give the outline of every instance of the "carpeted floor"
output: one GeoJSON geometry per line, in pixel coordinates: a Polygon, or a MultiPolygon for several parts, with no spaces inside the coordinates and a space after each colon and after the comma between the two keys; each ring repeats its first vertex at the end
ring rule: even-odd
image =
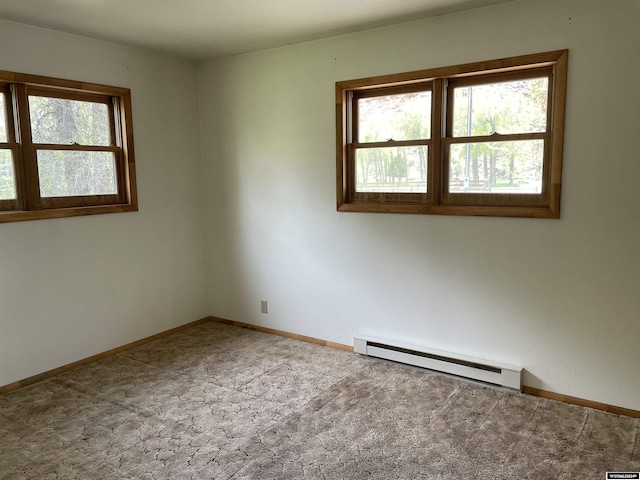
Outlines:
{"type": "Polygon", "coordinates": [[[487,387],[423,371],[289,339],[210,322],[0,397],[0,479],[301,479],[604,479],[606,471],[640,471],[639,420],[487,387]]]}

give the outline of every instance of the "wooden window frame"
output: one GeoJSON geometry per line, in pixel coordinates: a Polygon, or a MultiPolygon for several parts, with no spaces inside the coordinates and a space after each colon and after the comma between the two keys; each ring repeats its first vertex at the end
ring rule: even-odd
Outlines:
{"type": "Polygon", "coordinates": [[[14,123],[12,120],[14,118],[13,114],[12,97],[10,85],[5,83],[0,83],[0,93],[4,93],[4,104],[5,110],[4,114],[6,125],[7,141],[0,144],[0,150],[9,150],[12,154],[15,183],[15,190],[17,194],[17,199],[0,200],[0,211],[7,211],[18,210],[22,208],[21,198],[19,193],[22,189],[22,176],[19,167],[19,163],[20,147],[16,140],[16,131],[14,123]]]}
{"type": "MultiPolygon", "coordinates": [[[[551,218],[559,218],[564,128],[568,49],[405,73],[336,82],[336,128],[337,210],[343,212],[403,213],[551,218]],[[355,141],[357,132],[357,98],[380,95],[405,89],[411,91],[432,90],[431,137],[429,141],[427,194],[386,193],[359,193],[355,191],[355,150],[363,145],[355,141]],[[506,81],[511,79],[538,78],[548,76],[547,130],[541,133],[499,134],[485,136],[453,137],[452,116],[453,101],[446,101],[455,86],[484,84],[494,80],[506,81]],[[525,140],[539,139],[544,141],[542,189],[540,194],[505,194],[449,192],[448,171],[448,158],[450,145],[458,143],[525,140]]],[[[384,146],[412,145],[417,142],[384,142],[384,146]]]]}
{"type": "Polygon", "coordinates": [[[0,223],[75,216],[138,211],[130,89],[5,71],[0,71],[0,91],[5,94],[5,115],[7,126],[7,142],[0,144],[0,150],[12,150],[17,200],[0,200],[0,223]],[[32,138],[28,99],[30,95],[103,103],[108,106],[110,137],[109,145],[49,144],[36,144],[32,138]],[[49,197],[42,196],[40,192],[37,158],[37,150],[92,151],[114,153],[117,194],[49,197]]]}
{"type": "MultiPolygon", "coordinates": [[[[432,163],[433,141],[432,136],[428,138],[409,140],[393,140],[370,142],[358,142],[358,127],[357,122],[352,122],[348,149],[349,158],[354,160],[348,163],[350,181],[349,186],[354,202],[395,202],[400,201],[412,204],[424,204],[431,200],[431,190],[427,181],[427,193],[393,193],[371,192],[356,192],[356,164],[355,160],[357,150],[367,148],[421,146],[427,146],[429,153],[427,159],[427,171],[432,163]]],[[[357,106],[359,99],[363,98],[429,91],[433,94],[430,84],[419,84],[417,85],[404,85],[387,87],[368,90],[356,90],[351,93],[350,105],[352,118],[358,118],[357,106]]]]}

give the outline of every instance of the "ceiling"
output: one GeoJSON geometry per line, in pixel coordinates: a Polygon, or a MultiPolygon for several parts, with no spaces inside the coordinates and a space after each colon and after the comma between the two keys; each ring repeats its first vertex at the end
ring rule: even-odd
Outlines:
{"type": "Polygon", "coordinates": [[[0,18],[127,45],[151,49],[194,60],[200,60],[260,50],[429,17],[505,2],[514,0],[0,0],[0,18]]]}

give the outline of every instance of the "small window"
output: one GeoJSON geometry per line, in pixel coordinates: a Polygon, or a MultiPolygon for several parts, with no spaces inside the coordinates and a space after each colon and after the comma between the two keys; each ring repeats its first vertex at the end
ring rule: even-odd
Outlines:
{"type": "Polygon", "coordinates": [[[337,127],[338,211],[422,213],[468,215],[516,216],[558,218],[562,153],[567,50],[479,63],[337,83],[338,123],[337,127]]]}
{"type": "Polygon", "coordinates": [[[420,196],[427,194],[427,162],[431,132],[431,90],[401,87],[370,92],[365,91],[354,94],[353,107],[356,120],[353,134],[357,141],[352,142],[350,156],[354,157],[355,169],[355,185],[354,198],[365,200],[371,198],[392,198],[396,194],[410,194],[420,196]]]}
{"type": "Polygon", "coordinates": [[[0,71],[0,216],[2,222],[128,211],[137,210],[130,98],[130,91],[126,89],[0,71]]]}

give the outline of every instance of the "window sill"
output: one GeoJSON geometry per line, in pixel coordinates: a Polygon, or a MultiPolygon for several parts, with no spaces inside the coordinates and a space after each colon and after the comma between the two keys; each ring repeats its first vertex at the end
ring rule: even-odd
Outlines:
{"type": "Polygon", "coordinates": [[[0,212],[0,223],[16,222],[34,220],[60,218],[90,215],[138,211],[138,204],[123,204],[121,205],[114,205],[98,206],[62,208],[46,210],[20,211],[16,211],[0,212]]]}
{"type": "Polygon", "coordinates": [[[386,213],[419,214],[442,215],[471,216],[514,217],[531,218],[540,218],[555,219],[559,218],[559,211],[554,211],[547,206],[537,207],[474,206],[428,205],[405,204],[357,203],[346,203],[338,206],[337,210],[341,212],[386,213]]]}

